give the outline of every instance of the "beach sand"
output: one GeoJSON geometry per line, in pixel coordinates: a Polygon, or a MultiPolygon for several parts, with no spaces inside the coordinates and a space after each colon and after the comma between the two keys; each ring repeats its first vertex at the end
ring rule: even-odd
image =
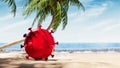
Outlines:
{"type": "Polygon", "coordinates": [[[71,53],[67,52],[57,52],[53,53],[56,55],[55,56],[54,58],[49,57],[48,61],[35,61],[34,59],[30,58],[29,60],[25,59],[26,54],[23,52],[9,52],[7,53],[0,53],[0,68],[120,68],[120,53],[106,52],[99,53],[89,52],[84,53],[80,52],[75,52],[71,53]]]}

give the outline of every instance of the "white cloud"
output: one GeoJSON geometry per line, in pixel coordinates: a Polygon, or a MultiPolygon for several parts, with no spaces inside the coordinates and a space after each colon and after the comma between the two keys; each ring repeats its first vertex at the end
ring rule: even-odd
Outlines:
{"type": "Polygon", "coordinates": [[[85,5],[95,0],[80,0],[80,2],[81,2],[85,5]]]}
{"type": "Polygon", "coordinates": [[[120,26],[119,21],[115,21],[118,19],[114,18],[105,16],[107,15],[104,13],[109,11],[106,9],[110,9],[109,5],[108,7],[109,3],[108,1],[108,3],[106,2],[102,4],[98,6],[99,5],[90,6],[92,7],[88,9],[84,12],[86,13],[81,14],[77,12],[71,13],[70,13],[68,17],[69,17],[69,22],[67,22],[71,24],[68,24],[66,29],[64,29],[66,30],[62,32],[62,30],[60,33],[60,31],[57,33],[56,33],[55,37],[59,40],[63,42],[120,42],[119,37],[120,39],[120,30],[119,32],[120,26]],[[105,17],[103,18],[99,17],[102,16],[101,15],[105,17]]]}
{"type": "Polygon", "coordinates": [[[23,34],[29,31],[27,29],[31,26],[31,22],[30,24],[31,20],[29,19],[22,21],[6,26],[5,26],[2,28],[0,28],[0,34],[1,32],[0,36],[1,40],[0,38],[0,42],[8,42],[17,40],[21,38],[22,38],[23,34]]]}
{"type": "Polygon", "coordinates": [[[19,26],[28,24],[29,21],[27,20],[23,21],[20,21],[20,22],[9,25],[6,26],[2,28],[0,28],[2,30],[0,32],[9,31],[10,29],[19,28],[19,26]]]}
{"type": "Polygon", "coordinates": [[[95,30],[93,31],[101,30],[107,27],[108,26],[110,26],[114,24],[114,20],[111,20],[107,19],[109,20],[104,20],[94,23],[94,25],[87,26],[89,27],[85,29],[89,30],[95,30]]]}
{"type": "MultiPolygon", "coordinates": [[[[72,24],[72,25],[77,25],[77,26],[80,25],[82,27],[81,25],[84,25],[85,24],[85,25],[88,25],[91,21],[88,20],[94,19],[94,18],[97,19],[97,17],[99,17],[100,15],[104,14],[105,11],[107,11],[107,9],[108,7],[107,7],[107,3],[104,3],[104,5],[100,5],[100,6],[94,6],[95,7],[89,8],[89,9],[86,9],[86,11],[85,12],[79,13],[79,12],[75,12],[74,13],[72,12],[68,14],[69,20],[68,23],[72,24]],[[74,23],[73,22],[74,22],[74,23]],[[73,23],[73,24],[72,23],[73,23]]],[[[83,27],[84,27],[84,26],[83,27]]]]}
{"type": "Polygon", "coordinates": [[[120,27],[120,23],[119,23],[117,24],[116,24],[109,26],[103,29],[105,30],[102,31],[119,31],[120,27]]]}
{"type": "Polygon", "coordinates": [[[106,9],[107,11],[108,5],[107,7],[108,3],[104,3],[102,4],[98,6],[99,5],[95,6],[91,6],[91,8],[87,9],[87,7],[84,14],[84,12],[80,14],[81,13],[76,12],[76,13],[71,12],[73,13],[70,13],[69,17],[75,17],[77,15],[78,16],[82,15],[81,18],[85,17],[86,19],[86,17],[97,16],[101,15],[106,9]]]}
{"type": "Polygon", "coordinates": [[[89,9],[85,12],[86,16],[86,17],[97,16],[101,15],[107,8],[106,6],[99,6],[101,7],[95,6],[97,7],[94,7],[90,9],[89,9]]]}
{"type": "Polygon", "coordinates": [[[9,20],[13,18],[13,15],[11,14],[7,14],[9,15],[3,16],[0,17],[0,21],[2,21],[9,20]]]}

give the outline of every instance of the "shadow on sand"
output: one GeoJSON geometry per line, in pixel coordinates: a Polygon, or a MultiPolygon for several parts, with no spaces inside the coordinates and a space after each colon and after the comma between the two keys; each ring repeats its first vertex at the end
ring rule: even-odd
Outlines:
{"type": "Polygon", "coordinates": [[[43,61],[39,60],[40,61],[36,60],[38,61],[33,60],[19,59],[11,59],[7,58],[9,59],[0,59],[0,68],[63,68],[61,63],[59,63],[57,62],[56,64],[57,59],[48,59],[50,60],[46,61],[41,60],[43,61]]]}

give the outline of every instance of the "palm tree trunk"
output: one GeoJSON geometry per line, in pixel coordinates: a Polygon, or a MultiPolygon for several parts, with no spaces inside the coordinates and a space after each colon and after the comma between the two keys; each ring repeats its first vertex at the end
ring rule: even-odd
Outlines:
{"type": "Polygon", "coordinates": [[[20,43],[24,41],[23,37],[22,39],[18,40],[5,44],[1,46],[0,45],[0,50],[10,46],[14,45],[18,43],[20,43]]]}
{"type": "MultiPolygon", "coordinates": [[[[0,46],[0,50],[8,47],[22,42],[25,40],[23,39],[19,39],[21,40],[17,40],[6,44],[0,46]]],[[[51,26],[52,27],[54,23],[54,15],[50,24],[47,29],[48,30],[50,30],[51,26]]]]}
{"type": "MultiPolygon", "coordinates": [[[[0,50],[8,47],[22,42],[25,40],[23,39],[19,39],[21,40],[17,40],[6,44],[0,46],[0,50]]],[[[50,29],[54,24],[54,17],[53,15],[52,20],[50,24],[47,29],[47,30],[51,30],[50,29]]]]}
{"type": "MultiPolygon", "coordinates": [[[[19,39],[21,40],[18,40],[8,43],[4,45],[2,45],[1,44],[0,49],[3,49],[16,44],[20,43],[24,41],[24,39],[19,39]]],[[[48,26],[47,30],[51,30],[50,29],[54,24],[55,15],[53,15],[52,20],[49,26],[48,26]]]]}

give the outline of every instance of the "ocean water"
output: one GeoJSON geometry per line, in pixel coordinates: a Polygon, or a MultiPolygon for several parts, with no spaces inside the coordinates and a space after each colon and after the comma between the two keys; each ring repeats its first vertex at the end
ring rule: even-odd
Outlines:
{"type": "MultiPolygon", "coordinates": [[[[88,50],[97,49],[95,50],[99,49],[97,50],[102,49],[120,49],[120,43],[58,43],[60,44],[55,46],[55,50],[88,50]]],[[[20,46],[22,44],[17,44],[15,45],[14,45],[4,49],[5,51],[9,51],[16,50],[23,50],[23,48],[21,49],[20,46]]],[[[0,43],[0,46],[4,44],[5,43],[0,43]]]]}

